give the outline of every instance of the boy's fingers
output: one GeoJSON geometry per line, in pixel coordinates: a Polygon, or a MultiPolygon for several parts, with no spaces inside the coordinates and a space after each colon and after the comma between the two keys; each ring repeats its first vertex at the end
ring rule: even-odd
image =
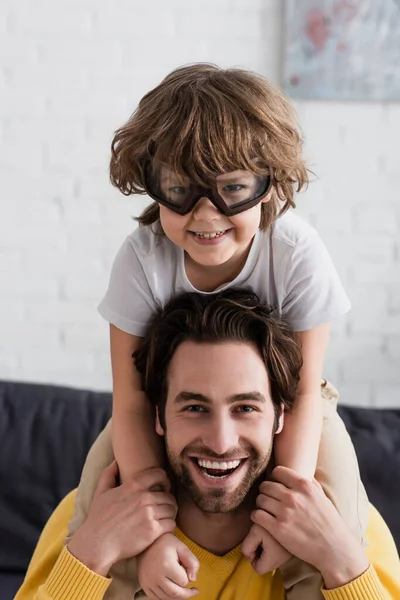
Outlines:
{"type": "Polygon", "coordinates": [[[262,494],[274,498],[279,501],[283,499],[284,495],[287,491],[287,487],[282,484],[275,481],[265,481],[260,484],[259,490],[260,494],[262,494]]]}
{"type": "Polygon", "coordinates": [[[253,530],[251,530],[242,543],[242,552],[249,562],[253,562],[256,556],[256,554],[262,540],[259,538],[253,530]]]}
{"type": "Polygon", "coordinates": [[[291,469],[283,466],[278,466],[273,469],[271,476],[271,479],[280,483],[286,486],[287,488],[292,489],[296,487],[302,479],[302,478],[298,473],[291,469]]]}
{"type": "Polygon", "coordinates": [[[164,469],[158,468],[152,468],[144,471],[138,474],[135,478],[135,482],[138,486],[144,490],[148,490],[155,489],[159,488],[166,492],[170,492],[170,487],[171,485],[167,475],[164,469]]]}
{"type": "Polygon", "coordinates": [[[247,549],[249,548],[244,549],[242,545],[242,552],[243,554],[250,563],[254,563],[252,562],[254,561],[256,556],[256,552],[253,550],[247,549]]]}
{"type": "Polygon", "coordinates": [[[261,575],[265,574],[265,570],[262,567],[262,557],[261,557],[251,561],[251,563],[253,568],[256,572],[257,574],[261,575]]]}
{"type": "Polygon", "coordinates": [[[254,563],[253,562],[256,558],[256,554],[255,550],[245,549],[244,550],[242,546],[242,552],[243,554],[250,563],[254,563]]]}
{"type": "Polygon", "coordinates": [[[162,600],[187,600],[197,595],[200,591],[196,588],[188,588],[182,587],[176,584],[169,580],[164,583],[162,587],[157,585],[152,591],[156,596],[162,600]]]}
{"type": "Polygon", "coordinates": [[[256,508],[263,510],[268,513],[275,517],[276,517],[280,514],[280,510],[282,507],[282,503],[274,498],[268,496],[264,494],[259,494],[256,500],[256,508]]]}
{"type": "Polygon", "coordinates": [[[119,471],[118,466],[115,459],[109,466],[104,469],[99,479],[96,489],[94,493],[94,498],[98,496],[107,491],[116,487],[117,479],[119,471]]]}
{"type": "MultiPolygon", "coordinates": [[[[152,600],[162,600],[162,597],[156,594],[155,590],[151,588],[149,589],[148,589],[146,593],[149,599],[152,600]]],[[[158,587],[157,585],[156,587],[158,587]]]]}
{"type": "Polygon", "coordinates": [[[184,565],[177,563],[171,567],[169,571],[166,575],[167,579],[167,583],[163,587],[166,592],[168,584],[173,584],[174,586],[178,586],[183,589],[190,583],[189,577],[184,565]]]}
{"type": "MultiPolygon", "coordinates": [[[[182,544],[182,545],[178,550],[178,559],[180,563],[185,570],[188,578],[190,582],[196,581],[197,575],[199,568],[199,562],[195,555],[192,553],[186,545],[182,544]]],[[[180,585],[186,585],[186,583],[180,585]]]]}

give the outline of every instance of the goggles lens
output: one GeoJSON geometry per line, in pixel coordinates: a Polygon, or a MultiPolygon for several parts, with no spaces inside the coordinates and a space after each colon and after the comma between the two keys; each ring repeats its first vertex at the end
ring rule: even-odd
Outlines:
{"type": "Polygon", "coordinates": [[[267,194],[271,185],[271,179],[270,175],[258,176],[248,171],[239,170],[218,176],[210,187],[203,187],[193,183],[183,176],[176,174],[167,167],[163,165],[157,167],[152,164],[148,164],[145,171],[146,190],[152,198],[178,213],[184,214],[192,210],[199,199],[205,197],[212,201],[220,211],[226,214],[235,214],[253,206],[267,194]]]}

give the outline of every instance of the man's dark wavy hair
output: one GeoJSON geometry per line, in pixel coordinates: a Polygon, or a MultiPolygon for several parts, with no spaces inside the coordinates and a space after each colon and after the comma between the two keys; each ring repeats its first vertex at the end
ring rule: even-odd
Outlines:
{"type": "Polygon", "coordinates": [[[158,408],[161,426],[165,429],[165,407],[167,395],[168,373],[171,360],[178,346],[185,341],[200,343],[240,342],[251,344],[257,348],[269,376],[272,400],[277,413],[284,404],[285,410],[291,410],[294,404],[302,365],[302,354],[295,334],[285,321],[271,315],[269,308],[261,304],[257,295],[250,290],[235,288],[209,295],[194,293],[185,293],[170,300],[155,316],[140,347],[133,356],[137,368],[142,377],[142,384],[154,408],[158,408]]]}

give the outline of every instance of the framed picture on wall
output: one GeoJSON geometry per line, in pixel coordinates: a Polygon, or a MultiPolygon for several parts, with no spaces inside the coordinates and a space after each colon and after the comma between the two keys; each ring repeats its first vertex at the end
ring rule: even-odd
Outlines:
{"type": "Polygon", "coordinates": [[[300,99],[400,101],[400,0],[286,0],[284,22],[284,62],[283,85],[291,97],[300,99]]]}

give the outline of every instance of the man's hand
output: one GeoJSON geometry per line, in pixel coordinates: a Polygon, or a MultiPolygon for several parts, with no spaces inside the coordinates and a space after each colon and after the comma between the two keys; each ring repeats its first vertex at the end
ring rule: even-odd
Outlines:
{"type": "Polygon", "coordinates": [[[276,541],[268,531],[259,525],[253,524],[248,534],[242,543],[242,552],[251,563],[254,569],[259,575],[263,575],[278,568],[291,558],[291,554],[276,541]]]}
{"type": "Polygon", "coordinates": [[[185,587],[196,580],[199,567],[198,560],[184,543],[171,534],[166,534],[161,537],[149,548],[137,558],[138,570],[138,578],[141,586],[146,595],[153,600],[170,600],[175,599],[186,600],[198,594],[198,589],[185,587]]]}
{"type": "Polygon", "coordinates": [[[272,481],[266,481],[260,484],[260,493],[256,501],[257,509],[252,513],[251,520],[265,529],[285,548],[293,555],[310,564],[319,570],[328,589],[341,586],[360,576],[370,565],[361,545],[349,530],[333,505],[325,495],[317,480],[309,481],[301,477],[295,471],[278,465],[272,473],[272,481]]]}
{"type": "Polygon", "coordinates": [[[115,461],[105,469],[99,481],[86,521],[73,535],[68,545],[69,552],[91,570],[105,577],[113,564],[119,560],[136,556],[142,552],[164,533],[174,532],[177,507],[175,499],[169,492],[169,483],[166,473],[161,469],[150,469],[138,475],[134,480],[128,481],[117,487],[118,466],[115,461]],[[156,486],[163,491],[148,491],[156,486]]]}

